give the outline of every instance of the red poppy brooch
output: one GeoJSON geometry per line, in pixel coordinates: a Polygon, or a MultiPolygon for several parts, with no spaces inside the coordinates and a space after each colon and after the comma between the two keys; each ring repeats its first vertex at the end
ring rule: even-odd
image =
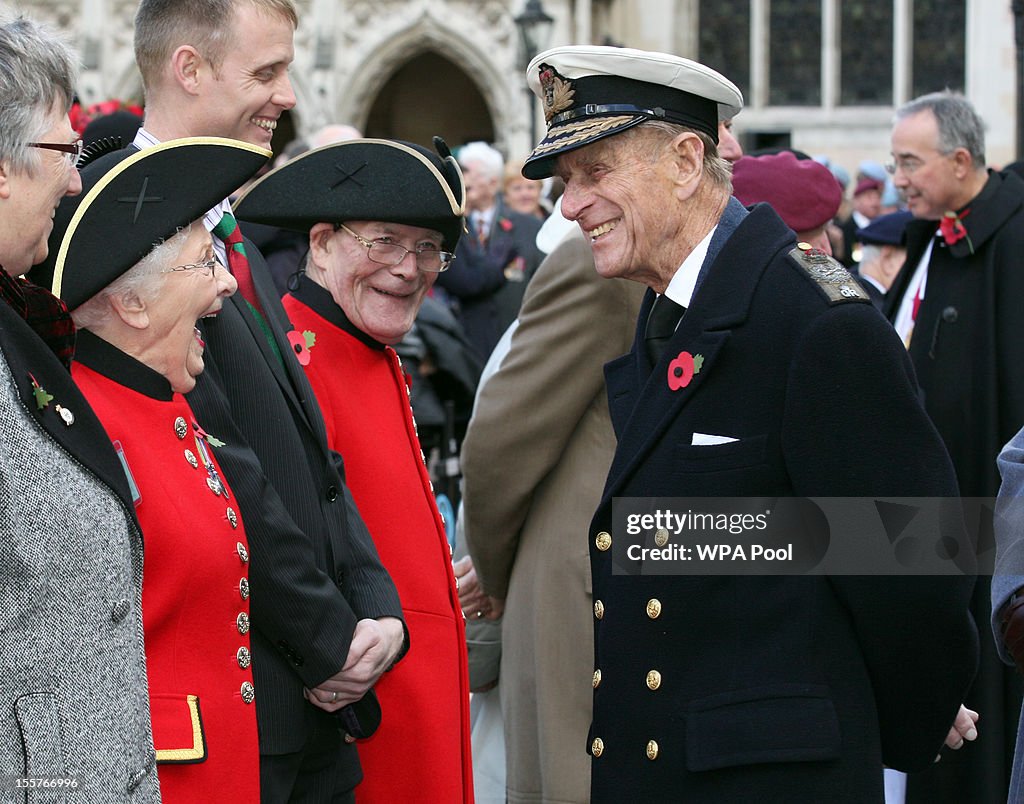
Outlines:
{"type": "Polygon", "coordinates": [[[968,209],[959,214],[952,211],[945,212],[940,221],[939,227],[939,231],[943,239],[948,246],[952,246],[961,240],[966,238],[970,252],[974,252],[973,245],[962,220],[969,214],[970,210],[968,209]]]}
{"type": "Polygon", "coordinates": [[[688,386],[694,375],[699,374],[703,365],[704,357],[700,354],[694,355],[684,350],[669,364],[667,375],[668,386],[671,391],[677,391],[688,386]]]}
{"type": "Polygon", "coordinates": [[[310,350],[315,344],[316,340],[316,334],[308,330],[300,332],[296,330],[292,330],[287,333],[288,340],[293,350],[300,365],[305,366],[309,364],[311,359],[310,350]]]}

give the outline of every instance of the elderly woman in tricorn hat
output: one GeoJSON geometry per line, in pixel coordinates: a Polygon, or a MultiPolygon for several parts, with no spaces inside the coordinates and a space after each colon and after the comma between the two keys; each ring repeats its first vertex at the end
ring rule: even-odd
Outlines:
{"type": "Polygon", "coordinates": [[[215,258],[210,234],[201,222],[203,212],[256,172],[271,152],[231,140],[204,138],[170,141],[141,152],[120,151],[83,168],[84,195],[59,211],[54,238],[62,238],[53,262],[53,289],[66,301],[81,332],[72,375],[101,420],[127,474],[144,537],[143,620],[155,749],[163,801],[190,802],[208,798],[213,783],[241,801],[259,800],[258,748],[249,640],[248,548],[243,523],[214,453],[221,442],[198,425],[185,398],[203,367],[203,343],[195,326],[199,318],[217,314],[225,297],[236,291],[236,281],[215,258]]]}

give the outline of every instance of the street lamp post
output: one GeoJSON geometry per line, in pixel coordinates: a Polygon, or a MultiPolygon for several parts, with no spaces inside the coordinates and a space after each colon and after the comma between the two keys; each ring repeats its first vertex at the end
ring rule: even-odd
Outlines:
{"type": "MultiPolygon", "coordinates": [[[[524,72],[532,59],[547,47],[555,20],[545,12],[540,0],[527,0],[522,13],[513,19],[520,33],[520,52],[521,70],[524,72]]],[[[537,143],[536,122],[536,103],[528,86],[526,90],[528,98],[531,147],[537,143]]]]}

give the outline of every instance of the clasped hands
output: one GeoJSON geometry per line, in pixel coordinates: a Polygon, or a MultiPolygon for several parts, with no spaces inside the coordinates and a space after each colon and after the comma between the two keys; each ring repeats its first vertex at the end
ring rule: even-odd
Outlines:
{"type": "Polygon", "coordinates": [[[394,617],[383,617],[379,619],[364,619],[357,622],[345,664],[341,670],[313,689],[304,689],[304,695],[310,703],[325,711],[332,713],[362,698],[392,664],[402,648],[404,637],[402,621],[394,617]]]}

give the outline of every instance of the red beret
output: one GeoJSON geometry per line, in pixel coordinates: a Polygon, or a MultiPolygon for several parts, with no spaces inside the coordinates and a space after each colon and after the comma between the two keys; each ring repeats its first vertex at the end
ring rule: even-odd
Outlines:
{"type": "Polygon", "coordinates": [[[885,186],[885,182],[869,177],[865,177],[858,182],[855,188],[853,195],[855,197],[864,192],[874,190],[881,192],[885,186]]]}
{"type": "Polygon", "coordinates": [[[735,197],[747,207],[762,201],[770,204],[788,226],[796,232],[810,231],[826,223],[834,217],[841,203],[842,188],[829,169],[811,159],[799,160],[792,152],[784,151],[774,154],[759,156],[744,156],[733,164],[733,188],[735,197]]]}

